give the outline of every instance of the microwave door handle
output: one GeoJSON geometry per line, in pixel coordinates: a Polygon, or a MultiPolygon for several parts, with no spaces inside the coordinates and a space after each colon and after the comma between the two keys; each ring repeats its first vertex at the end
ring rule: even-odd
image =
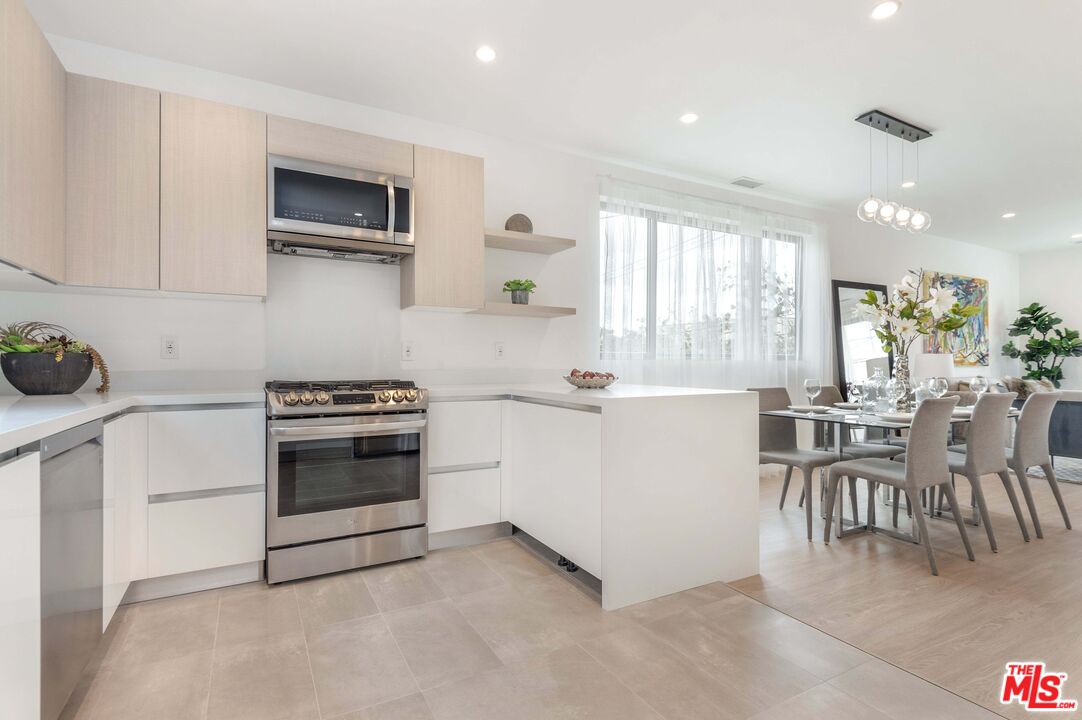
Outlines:
{"type": "Polygon", "coordinates": [[[395,227],[396,204],[395,199],[395,181],[394,176],[390,176],[386,181],[388,193],[388,225],[387,229],[388,237],[394,239],[395,227]]]}
{"type": "Polygon", "coordinates": [[[384,434],[390,431],[417,429],[425,427],[427,420],[416,421],[360,424],[353,425],[321,426],[306,426],[271,428],[269,433],[275,437],[305,437],[311,439],[323,438],[327,439],[336,437],[384,434]]]}

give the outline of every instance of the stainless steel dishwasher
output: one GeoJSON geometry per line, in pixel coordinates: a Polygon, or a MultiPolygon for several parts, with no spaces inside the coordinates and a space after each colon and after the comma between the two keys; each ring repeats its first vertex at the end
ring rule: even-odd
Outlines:
{"type": "Polygon", "coordinates": [[[102,592],[103,422],[98,420],[49,437],[41,442],[41,518],[42,720],[57,720],[102,637],[102,592]]]}

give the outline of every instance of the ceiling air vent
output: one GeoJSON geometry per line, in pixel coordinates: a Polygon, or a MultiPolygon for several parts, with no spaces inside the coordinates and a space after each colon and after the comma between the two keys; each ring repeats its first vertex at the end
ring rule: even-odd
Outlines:
{"type": "Polygon", "coordinates": [[[762,186],[764,182],[745,176],[734,179],[731,184],[748,189],[756,189],[762,186]]]}

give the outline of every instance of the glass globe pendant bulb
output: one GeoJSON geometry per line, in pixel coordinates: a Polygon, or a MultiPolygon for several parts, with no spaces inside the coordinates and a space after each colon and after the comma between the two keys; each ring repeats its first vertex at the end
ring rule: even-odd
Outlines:
{"type": "Polygon", "coordinates": [[[874,220],[879,209],[883,202],[874,196],[871,195],[858,205],[858,218],[865,222],[870,222],[874,220]]]}
{"type": "Polygon", "coordinates": [[[891,225],[900,206],[896,202],[890,201],[881,205],[878,210],[875,217],[875,221],[882,225],[891,225]]]}
{"type": "Polygon", "coordinates": [[[907,206],[902,206],[896,211],[893,223],[894,227],[901,230],[907,228],[912,218],[913,210],[907,206]]]}
{"type": "Polygon", "coordinates": [[[929,214],[921,210],[914,210],[908,224],[908,231],[915,234],[926,231],[931,224],[931,218],[929,214]]]}

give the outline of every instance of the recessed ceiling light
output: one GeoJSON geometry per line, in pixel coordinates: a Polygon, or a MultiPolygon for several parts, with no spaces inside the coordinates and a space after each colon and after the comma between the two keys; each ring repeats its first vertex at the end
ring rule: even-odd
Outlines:
{"type": "Polygon", "coordinates": [[[486,63],[494,61],[496,57],[496,53],[494,49],[486,44],[477,48],[475,54],[478,60],[486,63]]]}
{"type": "Polygon", "coordinates": [[[1016,213],[1014,212],[1007,212],[1000,216],[1004,219],[1010,219],[1016,217],[1016,213]]]}
{"type": "Polygon", "coordinates": [[[694,113],[689,112],[680,116],[679,121],[685,124],[690,124],[694,123],[699,119],[698,115],[694,113]]]}
{"type": "Polygon", "coordinates": [[[912,180],[906,180],[908,181],[904,181],[901,185],[902,188],[906,189],[914,187],[916,184],[916,182],[912,180]]]}
{"type": "Polygon", "coordinates": [[[1076,233],[1071,235],[1071,240],[1082,240],[1082,233],[1076,233]]]}
{"type": "Polygon", "coordinates": [[[896,0],[888,0],[878,3],[873,9],[870,18],[877,20],[881,20],[886,19],[896,14],[900,7],[900,3],[896,0]]]}

